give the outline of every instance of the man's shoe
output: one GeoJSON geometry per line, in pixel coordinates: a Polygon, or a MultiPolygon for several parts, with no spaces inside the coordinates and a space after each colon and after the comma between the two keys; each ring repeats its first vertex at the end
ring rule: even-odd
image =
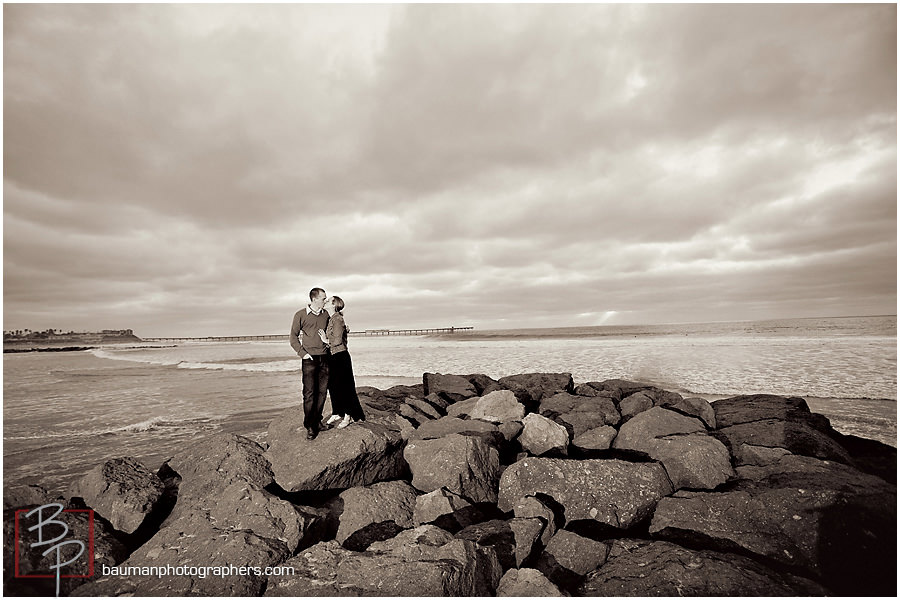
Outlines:
{"type": "Polygon", "coordinates": [[[317,429],[311,428],[307,428],[307,440],[312,440],[316,438],[318,433],[317,429]]]}

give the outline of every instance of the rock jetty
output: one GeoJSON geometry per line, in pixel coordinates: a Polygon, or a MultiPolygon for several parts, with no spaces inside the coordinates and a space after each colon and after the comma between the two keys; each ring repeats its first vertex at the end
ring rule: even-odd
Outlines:
{"type": "MultiPolygon", "coordinates": [[[[231,433],[196,441],[154,471],[130,457],[111,457],[54,500],[72,509],[93,509],[93,576],[63,579],[61,594],[77,596],[161,595],[306,596],[896,596],[897,549],[896,448],[834,431],[825,417],[811,413],[804,399],[767,395],[739,396],[710,403],[640,383],[615,379],[576,385],[568,373],[532,373],[494,379],[482,374],[460,375],[425,373],[422,385],[358,389],[368,420],[306,440],[301,408],[290,408],[272,422],[264,445],[231,433]],[[160,573],[159,569],[193,566],[193,572],[160,573]]],[[[43,489],[32,486],[5,491],[4,592],[8,595],[53,595],[52,580],[14,577],[47,569],[38,550],[11,544],[13,515],[55,499],[43,489]]],[[[88,512],[69,512],[74,535],[86,535],[88,512]]]]}

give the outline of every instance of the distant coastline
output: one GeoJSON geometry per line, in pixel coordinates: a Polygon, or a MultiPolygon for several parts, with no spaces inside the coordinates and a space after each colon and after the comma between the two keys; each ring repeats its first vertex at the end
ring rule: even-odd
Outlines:
{"type": "Polygon", "coordinates": [[[80,351],[92,349],[101,344],[134,343],[141,343],[142,339],[134,335],[131,329],[124,330],[105,330],[98,332],[70,332],[64,333],[53,330],[48,330],[40,332],[24,331],[4,331],[3,347],[4,353],[35,352],[49,352],[80,351]]]}

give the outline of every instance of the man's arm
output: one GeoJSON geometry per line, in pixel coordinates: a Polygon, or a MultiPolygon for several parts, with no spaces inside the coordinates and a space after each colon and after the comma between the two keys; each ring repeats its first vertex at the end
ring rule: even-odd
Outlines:
{"type": "Polygon", "coordinates": [[[303,347],[299,336],[300,336],[302,330],[301,321],[303,314],[303,310],[296,312],[293,318],[289,338],[291,346],[299,356],[303,356],[307,354],[306,350],[303,347]]]}

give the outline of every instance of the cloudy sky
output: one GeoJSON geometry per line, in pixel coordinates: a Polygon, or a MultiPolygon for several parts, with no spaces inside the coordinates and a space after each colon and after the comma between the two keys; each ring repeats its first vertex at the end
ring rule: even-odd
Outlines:
{"type": "Polygon", "coordinates": [[[244,5],[5,5],[3,9],[4,92],[3,265],[4,329],[133,329],[142,336],[284,333],[313,285],[344,298],[350,328],[470,325],[487,328],[630,324],[896,313],[897,199],[897,18],[895,5],[244,5]]]}

